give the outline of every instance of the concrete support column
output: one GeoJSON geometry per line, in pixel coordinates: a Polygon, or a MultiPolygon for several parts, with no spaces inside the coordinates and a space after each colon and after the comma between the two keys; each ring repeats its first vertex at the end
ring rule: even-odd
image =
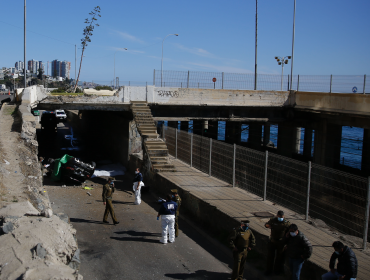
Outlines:
{"type": "Polygon", "coordinates": [[[249,126],[249,135],[248,139],[249,147],[253,149],[260,150],[261,150],[262,131],[262,125],[260,124],[254,123],[250,123],[249,126]]]}
{"type": "Polygon", "coordinates": [[[208,135],[209,135],[208,137],[212,138],[216,140],[217,140],[218,136],[218,121],[208,121],[208,135]]]}
{"type": "Polygon", "coordinates": [[[226,121],[225,138],[225,142],[232,144],[240,144],[241,140],[241,123],[239,122],[226,121]]]}
{"type": "Polygon", "coordinates": [[[178,128],[178,121],[168,121],[168,126],[174,128],[178,128]]]}
{"type": "Polygon", "coordinates": [[[296,153],[300,153],[301,141],[301,129],[302,128],[298,127],[296,129],[296,153]]]}
{"type": "Polygon", "coordinates": [[[290,124],[281,123],[278,127],[278,135],[277,150],[280,155],[288,157],[293,157],[293,155],[297,153],[297,129],[294,125],[290,124]]]}
{"type": "Polygon", "coordinates": [[[203,121],[201,120],[193,120],[193,133],[195,134],[202,135],[203,125],[203,121]]]}
{"type": "Polygon", "coordinates": [[[341,138],[342,134],[342,126],[338,125],[328,125],[326,120],[322,120],[319,124],[317,129],[315,131],[314,156],[314,162],[318,164],[324,165],[328,167],[334,167],[340,163],[341,138]]]}
{"type": "Polygon", "coordinates": [[[182,130],[186,132],[188,132],[189,126],[189,122],[187,121],[181,121],[180,126],[180,130],[182,130]]]}
{"type": "Polygon", "coordinates": [[[370,176],[370,129],[364,129],[363,139],[362,158],[361,170],[366,173],[367,176],[370,176]]]}
{"type": "Polygon", "coordinates": [[[270,124],[266,124],[264,125],[263,140],[263,145],[266,146],[267,146],[270,140],[270,124]]]}
{"type": "Polygon", "coordinates": [[[306,128],[305,129],[304,136],[303,153],[304,157],[308,159],[311,158],[312,146],[312,129],[306,128]]]}

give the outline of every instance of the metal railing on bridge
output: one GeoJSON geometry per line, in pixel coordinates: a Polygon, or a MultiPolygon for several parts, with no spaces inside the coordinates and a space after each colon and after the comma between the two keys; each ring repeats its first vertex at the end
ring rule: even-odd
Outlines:
{"type": "Polygon", "coordinates": [[[363,247],[366,248],[366,241],[370,240],[369,227],[370,178],[361,177],[309,162],[306,163],[272,153],[263,152],[240,146],[226,143],[169,127],[163,125],[162,136],[165,140],[170,154],[176,158],[203,172],[227,182],[234,187],[238,187],[257,195],[264,200],[269,200],[279,204],[300,214],[308,221],[310,217],[324,221],[328,228],[334,228],[343,233],[363,238],[363,247]]]}
{"type": "MultiPolygon", "coordinates": [[[[199,88],[204,89],[222,89],[245,90],[254,90],[254,74],[248,73],[205,72],[189,71],[178,71],[164,70],[162,76],[160,70],[154,70],[153,77],[153,84],[157,87],[199,88]],[[215,82],[212,81],[215,77],[215,82]]],[[[365,75],[293,75],[292,89],[298,91],[317,92],[350,93],[370,93],[370,78],[365,75]]],[[[285,91],[290,89],[290,79],[289,75],[284,75],[282,80],[281,75],[261,74],[257,74],[257,90],[271,90],[280,91],[281,89],[285,91]]]]}

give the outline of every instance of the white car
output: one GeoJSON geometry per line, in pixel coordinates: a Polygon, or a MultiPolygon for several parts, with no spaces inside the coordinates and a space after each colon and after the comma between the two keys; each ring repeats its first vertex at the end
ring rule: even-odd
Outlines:
{"type": "Polygon", "coordinates": [[[67,118],[66,114],[64,110],[55,110],[55,113],[58,120],[64,122],[68,119],[67,118]]]}

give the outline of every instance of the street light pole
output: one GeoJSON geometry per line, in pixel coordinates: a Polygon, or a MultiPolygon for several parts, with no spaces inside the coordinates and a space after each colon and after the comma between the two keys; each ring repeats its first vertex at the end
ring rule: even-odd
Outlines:
{"type": "Polygon", "coordinates": [[[255,77],[254,86],[254,90],[257,90],[257,34],[258,28],[257,30],[258,18],[258,12],[257,14],[258,9],[257,8],[258,4],[258,0],[256,0],[256,15],[255,32],[255,75],[254,79],[255,77]]]}
{"type": "Polygon", "coordinates": [[[161,67],[161,86],[162,88],[163,74],[163,44],[165,40],[168,36],[173,35],[178,36],[178,34],[169,34],[163,39],[162,44],[162,52],[161,67]]]}
{"type": "Polygon", "coordinates": [[[294,10],[293,25],[293,29],[292,46],[292,50],[291,67],[290,84],[290,90],[292,90],[293,74],[293,65],[294,53],[294,49],[295,33],[295,22],[296,6],[296,0],[294,0],[294,10]]]}
{"type": "Polygon", "coordinates": [[[24,0],[24,89],[26,89],[26,0],[24,0]]]}
{"type": "MultiPolygon", "coordinates": [[[[114,54],[114,75],[113,84],[113,88],[116,88],[114,82],[115,84],[115,78],[116,80],[115,73],[115,57],[116,53],[120,50],[117,50],[114,54]]],[[[123,50],[127,50],[127,48],[123,48],[123,50]]]]}
{"type": "Polygon", "coordinates": [[[277,60],[278,64],[278,65],[282,65],[282,69],[281,82],[281,92],[283,89],[283,78],[284,64],[288,64],[288,59],[291,59],[291,56],[281,57],[277,57],[276,55],[275,59],[277,60]]]}

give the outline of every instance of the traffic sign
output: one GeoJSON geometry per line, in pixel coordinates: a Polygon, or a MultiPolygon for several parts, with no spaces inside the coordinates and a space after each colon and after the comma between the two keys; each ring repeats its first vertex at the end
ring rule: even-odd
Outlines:
{"type": "Polygon", "coordinates": [[[215,83],[217,80],[218,79],[214,78],[211,80],[215,83]]]}
{"type": "Polygon", "coordinates": [[[358,90],[356,86],[355,85],[352,89],[353,94],[354,93],[357,93],[357,89],[358,90]]]}

